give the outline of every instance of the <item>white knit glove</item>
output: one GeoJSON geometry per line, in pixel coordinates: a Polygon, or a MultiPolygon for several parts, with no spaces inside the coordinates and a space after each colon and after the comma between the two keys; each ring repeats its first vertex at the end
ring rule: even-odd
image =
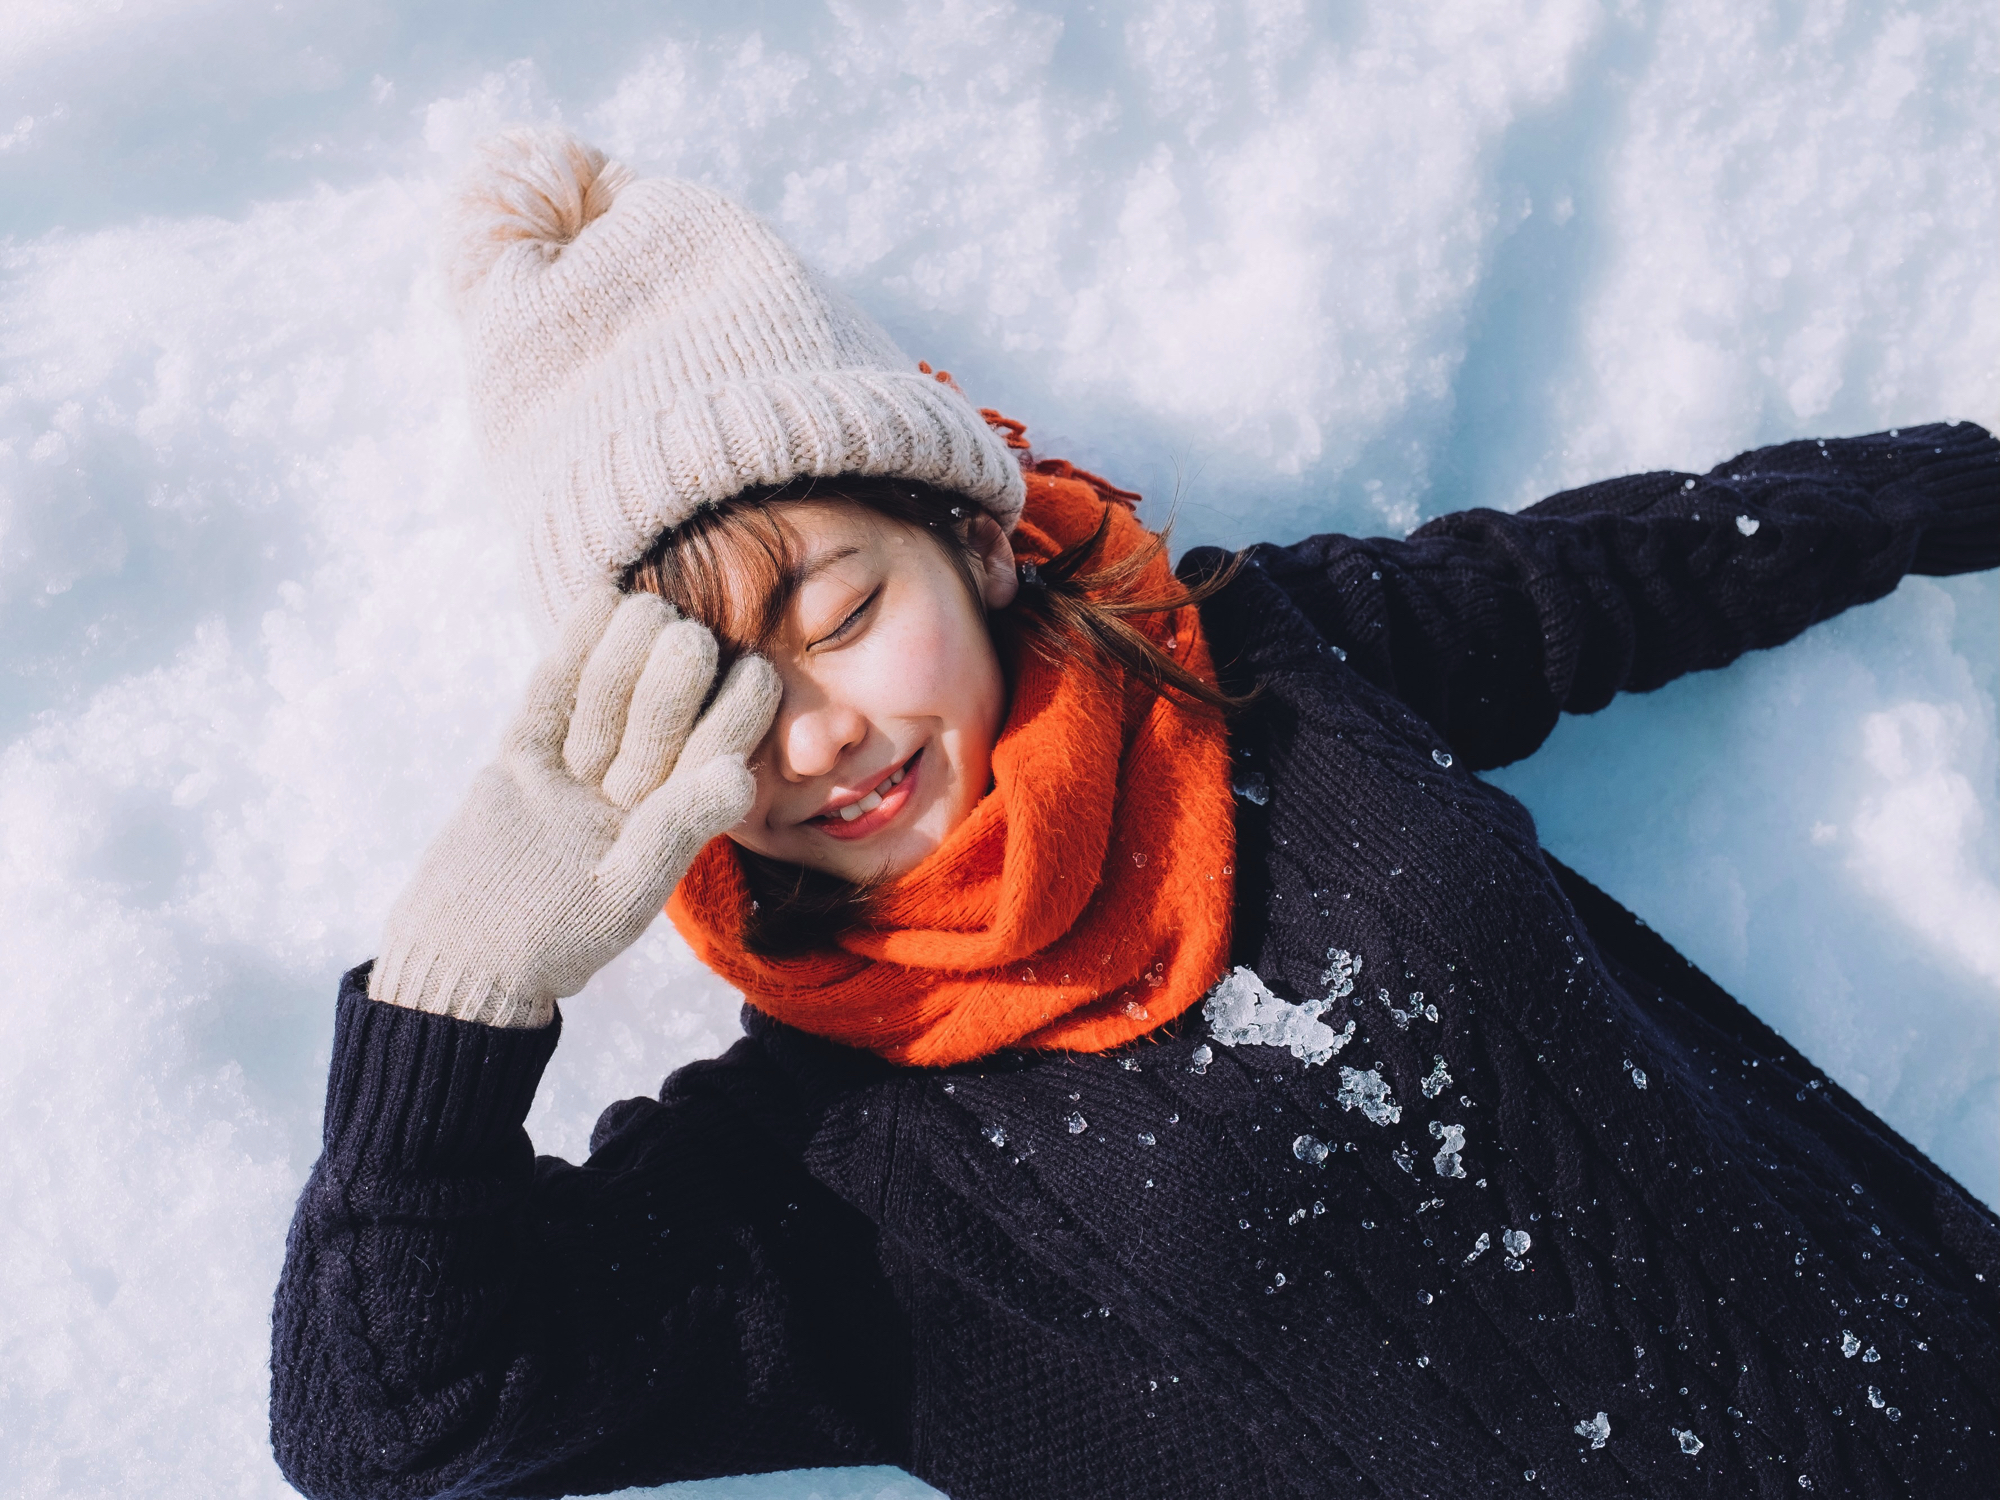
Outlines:
{"type": "Polygon", "coordinates": [[[781,693],[775,671],[762,657],[744,656],[732,669],[710,709],[696,717],[716,671],[717,647],[710,633],[651,594],[624,595],[600,585],[575,603],[554,652],[540,664],[497,761],[483,770],[392,910],[368,992],[376,1000],[504,1027],[540,1027],[551,1019],[555,1000],[576,993],[596,971],[640,937],[702,846],[747,814],[754,794],[746,759],[767,730],[781,693]]]}

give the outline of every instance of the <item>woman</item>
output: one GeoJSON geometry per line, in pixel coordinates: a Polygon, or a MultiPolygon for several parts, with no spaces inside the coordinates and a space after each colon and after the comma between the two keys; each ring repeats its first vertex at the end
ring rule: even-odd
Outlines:
{"type": "Polygon", "coordinates": [[[455,258],[482,441],[524,534],[531,591],[564,628],[505,744],[396,906],[380,958],[343,982],[321,1160],[300,1202],[275,1309],[273,1435],[284,1471],[308,1495],[565,1494],[743,1471],[898,1462],[951,1495],[1973,1494],[2000,1455],[2000,1232],[1993,1215],[1618,906],[1539,850],[1527,811],[1472,773],[1531,753],[1559,718],[1781,641],[1915,572],[1956,573],[2000,562],[2000,445],[1968,423],[1762,450],[1705,475],[1647,474],[1563,494],[1517,515],[1464,512],[1396,541],[1336,537],[1183,559],[1176,578],[1113,486],[1027,452],[1022,430],[917,371],[750,216],[691,184],[634,181],[574,140],[519,135],[500,143],[468,195],[455,258]],[[638,936],[665,899],[698,955],[747,994],[743,1042],[604,1112],[582,1166],[533,1156],[522,1123],[561,1026],[554,1004],[638,936]]]}

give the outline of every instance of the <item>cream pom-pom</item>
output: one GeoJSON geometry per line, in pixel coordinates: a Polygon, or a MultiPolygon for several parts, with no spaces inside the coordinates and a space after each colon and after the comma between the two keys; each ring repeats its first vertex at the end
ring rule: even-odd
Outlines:
{"type": "Polygon", "coordinates": [[[531,241],[551,260],[609,206],[634,174],[595,147],[558,128],[520,128],[505,132],[481,145],[479,161],[462,182],[453,205],[444,268],[454,294],[461,299],[477,287],[510,244],[531,241]]]}

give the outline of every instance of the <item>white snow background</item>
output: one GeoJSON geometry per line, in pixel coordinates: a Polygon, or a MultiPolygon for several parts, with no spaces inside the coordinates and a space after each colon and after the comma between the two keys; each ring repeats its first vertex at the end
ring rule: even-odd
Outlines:
{"type": "MultiPolygon", "coordinates": [[[[372,952],[387,906],[510,713],[535,648],[469,442],[454,342],[428,249],[441,196],[477,138],[509,121],[563,120],[642,170],[698,176],[744,198],[976,399],[1027,419],[1040,445],[1146,491],[1154,518],[1179,489],[1181,542],[1288,540],[1318,529],[1400,533],[1424,517],[1649,467],[1705,468],[1755,443],[1999,413],[2000,12],[1991,5],[1682,0],[1035,5],[1007,0],[548,5],[309,0],[7,0],[0,8],[0,779],[0,1472],[14,1495],[213,1497],[284,1493],[266,1444],[268,1308],[292,1203],[313,1159],[337,975],[372,952]]],[[[1995,857],[2000,590],[1991,576],[1907,584],[1784,649],[1565,725],[1539,756],[1496,777],[1535,808],[1550,847],[1616,894],[1989,1203],[2000,1201],[2000,858],[1995,857]]],[[[735,1035],[735,1003],[662,924],[578,998],[530,1126],[542,1150],[579,1153],[596,1110],[735,1035]]],[[[689,1497],[904,1497],[933,1493],[888,1469],[688,1485],[689,1497]]]]}

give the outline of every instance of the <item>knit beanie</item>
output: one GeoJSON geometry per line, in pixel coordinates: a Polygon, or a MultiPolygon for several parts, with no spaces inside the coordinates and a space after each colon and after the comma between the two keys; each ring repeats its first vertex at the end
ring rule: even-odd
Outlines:
{"type": "Polygon", "coordinates": [[[681,179],[641,179],[566,132],[516,130],[489,142],[457,197],[444,263],[463,328],[474,423],[491,478],[521,534],[528,595],[553,624],[591,580],[616,580],[658,537],[702,508],[750,488],[810,476],[857,474],[909,477],[967,497],[1011,529],[1024,501],[1023,479],[1013,455],[957,388],[918,369],[866,315],[816,275],[767,225],[714,190],[681,179]]]}

